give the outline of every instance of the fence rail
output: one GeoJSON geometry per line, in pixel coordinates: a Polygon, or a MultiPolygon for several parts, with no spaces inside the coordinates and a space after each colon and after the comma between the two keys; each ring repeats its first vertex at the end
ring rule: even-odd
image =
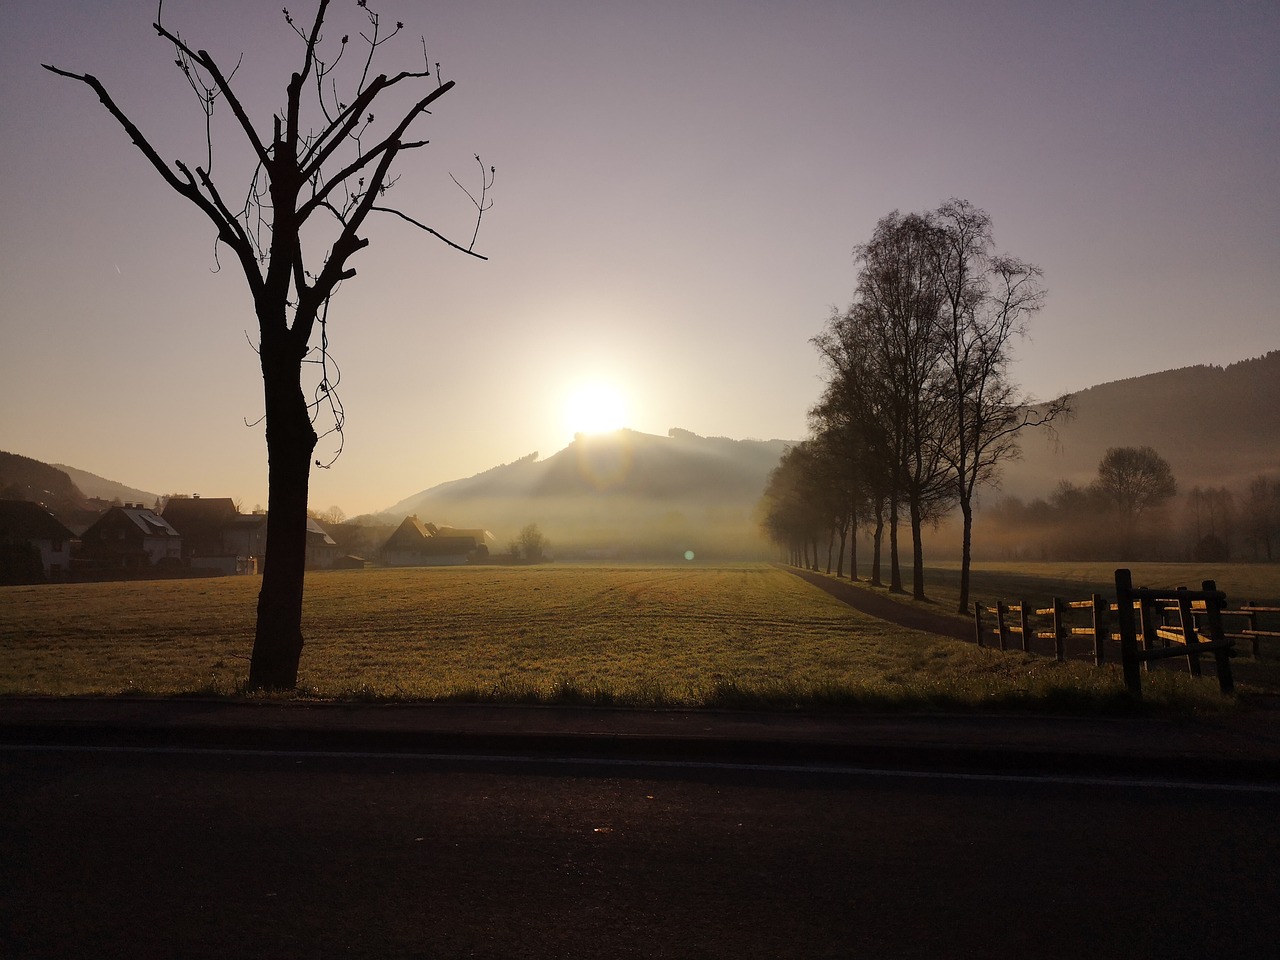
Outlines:
{"type": "Polygon", "coordinates": [[[1034,608],[1025,600],[1013,604],[1001,600],[990,606],[975,601],[973,611],[976,642],[982,647],[994,636],[1001,651],[1007,651],[1016,639],[1021,650],[1031,653],[1031,640],[1052,640],[1055,659],[1065,660],[1067,640],[1074,637],[1092,638],[1092,659],[1097,666],[1106,663],[1108,643],[1119,643],[1126,687],[1136,697],[1141,698],[1141,675],[1154,661],[1185,656],[1191,675],[1202,676],[1201,657],[1212,655],[1220,688],[1225,695],[1234,691],[1230,660],[1236,654],[1235,641],[1248,641],[1253,659],[1259,658],[1261,638],[1280,638],[1280,630],[1262,629],[1260,615],[1280,615],[1280,607],[1257,605],[1251,601],[1236,609],[1227,609],[1226,595],[1211,581],[1204,581],[1199,589],[1152,590],[1133,587],[1130,570],[1121,568],[1115,571],[1116,599],[1113,603],[1095,592],[1089,599],[1069,600],[1054,596],[1049,606],[1034,608]],[[1224,624],[1225,618],[1244,622],[1227,633],[1224,624]],[[994,626],[988,627],[983,617],[994,614],[994,626]],[[1033,617],[1042,621],[1039,628],[1033,627],[1033,617]]]}

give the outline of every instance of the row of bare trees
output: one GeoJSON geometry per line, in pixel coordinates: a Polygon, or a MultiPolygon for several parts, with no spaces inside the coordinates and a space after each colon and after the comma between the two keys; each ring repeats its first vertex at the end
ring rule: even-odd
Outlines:
{"type": "Polygon", "coordinates": [[[820,541],[826,537],[829,557],[839,543],[838,576],[848,547],[851,577],[857,578],[856,530],[867,526],[872,536],[871,581],[882,584],[882,548],[888,539],[889,590],[903,592],[899,530],[905,514],[911,539],[913,597],[924,599],[923,529],[958,507],[964,524],[959,609],[967,610],[975,491],[994,477],[1000,464],[1016,454],[1019,431],[1049,424],[1068,410],[1069,397],[1037,405],[1008,376],[1011,347],[1045,299],[1039,267],[996,251],[991,216],[965,200],[951,199],[934,211],[904,215],[896,211],[880,219],[870,240],[853,251],[859,274],[852,304],[834,314],[813,342],[825,362],[825,389],[810,411],[811,437],[788,451],[768,482],[761,511],[765,532],[798,562],[816,567],[820,541]]]}

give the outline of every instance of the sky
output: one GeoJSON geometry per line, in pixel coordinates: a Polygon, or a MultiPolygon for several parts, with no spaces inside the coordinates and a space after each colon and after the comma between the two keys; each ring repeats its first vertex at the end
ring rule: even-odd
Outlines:
{"type": "MultiPolygon", "coordinates": [[[[809,341],[850,298],[857,277],[851,252],[889,211],[924,211],[959,196],[991,213],[998,247],[1042,267],[1049,299],[1017,349],[1013,377],[1038,398],[1164,369],[1247,359],[1280,346],[1280,6],[1272,0],[1052,2],[684,2],[613,0],[423,2],[370,0],[387,24],[401,19],[406,29],[378,50],[383,71],[417,68],[423,45],[455,86],[416,130],[432,145],[404,156],[389,202],[465,244],[474,226],[470,202],[450,178],[477,187],[476,153],[497,172],[472,259],[389,216],[370,223],[351,278],[334,298],[329,331],[347,417],[344,452],[330,469],[312,471],[311,505],[355,515],[382,509],[419,491],[538,451],[544,458],[608,419],[657,435],[675,426],[713,437],[802,439],[822,368],[809,341]]],[[[151,26],[155,0],[0,1],[0,450],[77,467],[145,490],[234,497],[247,509],[266,502],[266,461],[254,316],[243,277],[224,249],[219,271],[211,225],[163,183],[85,85],[42,71],[41,62],[98,76],[165,158],[203,162],[203,113],[151,26]]],[[[241,62],[234,82],[264,136],[302,49],[275,2],[166,0],[164,23],[226,64],[241,62]]],[[[248,175],[228,112],[215,113],[215,178],[242,197],[248,175]]],[[[367,28],[353,0],[335,0],[329,38],[367,28]]],[[[311,3],[293,0],[294,19],[310,22],[311,3]]]]}

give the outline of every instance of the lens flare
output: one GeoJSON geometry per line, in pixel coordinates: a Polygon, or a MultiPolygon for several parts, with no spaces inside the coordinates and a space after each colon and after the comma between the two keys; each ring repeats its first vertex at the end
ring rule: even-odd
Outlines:
{"type": "Polygon", "coordinates": [[[599,380],[579,385],[569,392],[565,401],[563,414],[565,427],[570,434],[595,434],[615,431],[625,426],[628,415],[627,403],[621,391],[611,384],[599,380]]]}

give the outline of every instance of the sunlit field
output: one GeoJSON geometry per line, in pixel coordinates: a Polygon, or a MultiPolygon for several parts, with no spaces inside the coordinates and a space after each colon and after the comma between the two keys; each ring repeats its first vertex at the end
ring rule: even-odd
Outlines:
{"type": "MultiPolygon", "coordinates": [[[[1123,702],[1119,670],[996,651],[895,627],[861,614],[781,569],[767,565],[689,566],[564,565],[376,570],[308,574],[304,627],[306,638],[300,682],[304,695],[313,697],[481,700],[651,705],[883,708],[1002,707],[1108,709],[1123,702]]],[[[0,694],[235,694],[246,675],[252,640],[257,578],[0,587],[0,694]]],[[[1149,703],[1220,710],[1215,686],[1170,671],[1154,677],[1145,689],[1149,703]]]]}

